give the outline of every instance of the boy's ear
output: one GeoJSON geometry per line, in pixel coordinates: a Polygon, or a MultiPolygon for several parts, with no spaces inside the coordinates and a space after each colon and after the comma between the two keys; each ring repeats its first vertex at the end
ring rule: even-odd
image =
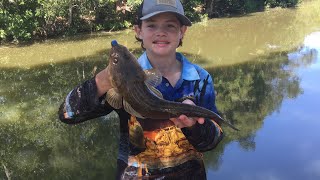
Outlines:
{"type": "Polygon", "coordinates": [[[134,25],[134,29],[136,34],[136,38],[137,36],[139,39],[143,39],[141,37],[141,30],[138,25],[134,25]]]}
{"type": "Polygon", "coordinates": [[[187,29],[187,26],[183,25],[181,28],[180,39],[182,39],[183,38],[185,33],[187,29]]]}

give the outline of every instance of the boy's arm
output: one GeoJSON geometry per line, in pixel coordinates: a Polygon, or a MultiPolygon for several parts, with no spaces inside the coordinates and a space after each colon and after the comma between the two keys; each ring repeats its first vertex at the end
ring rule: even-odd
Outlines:
{"type": "Polygon", "coordinates": [[[209,119],[205,119],[205,122],[202,124],[197,123],[191,127],[186,127],[181,129],[184,134],[188,140],[197,150],[201,152],[208,151],[215,148],[222,139],[223,137],[223,132],[219,125],[213,121],[209,119]]]}
{"type": "MultiPolygon", "coordinates": [[[[191,144],[199,151],[207,151],[212,149],[216,147],[218,143],[222,140],[223,136],[223,132],[220,126],[214,121],[209,119],[205,119],[204,123],[202,124],[197,123],[190,127],[186,127],[181,129],[184,134],[191,144]]],[[[214,90],[213,81],[209,74],[205,79],[202,80],[201,85],[198,92],[195,92],[195,103],[199,106],[201,106],[211,110],[212,111],[217,113],[217,109],[215,103],[215,94],[214,90]]]]}
{"type": "Polygon", "coordinates": [[[111,112],[113,109],[109,104],[105,102],[105,93],[110,87],[108,79],[107,68],[99,73],[93,78],[86,81],[82,84],[78,86],[69,93],[61,105],[59,109],[59,119],[63,122],[70,124],[74,124],[105,115],[111,112]]]}

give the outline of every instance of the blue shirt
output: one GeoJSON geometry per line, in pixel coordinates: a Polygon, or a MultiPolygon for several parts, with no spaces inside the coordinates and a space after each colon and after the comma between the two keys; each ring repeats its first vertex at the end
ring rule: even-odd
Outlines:
{"type": "MultiPolygon", "coordinates": [[[[188,59],[180,53],[176,53],[176,59],[181,62],[182,66],[182,70],[181,75],[178,81],[174,87],[172,87],[168,80],[162,76],[162,80],[161,84],[156,87],[163,95],[164,99],[172,101],[178,101],[182,99],[187,98],[193,100],[196,105],[204,107],[208,109],[217,113],[217,109],[215,103],[215,94],[212,77],[208,72],[199,66],[188,61],[188,59]]],[[[151,69],[153,68],[147,56],[146,51],[139,57],[138,61],[141,66],[144,70],[151,69]]]]}

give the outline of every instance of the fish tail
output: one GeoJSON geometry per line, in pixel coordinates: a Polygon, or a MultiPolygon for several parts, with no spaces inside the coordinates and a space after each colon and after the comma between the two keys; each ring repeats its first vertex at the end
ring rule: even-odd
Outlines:
{"type": "Polygon", "coordinates": [[[187,105],[185,107],[179,106],[175,106],[177,107],[181,107],[181,110],[186,112],[182,113],[190,117],[203,117],[208,118],[213,120],[219,124],[223,123],[224,124],[225,124],[231,128],[238,131],[240,130],[237,128],[229,122],[225,120],[219,115],[215,113],[214,112],[202,107],[185,104],[187,105]]]}

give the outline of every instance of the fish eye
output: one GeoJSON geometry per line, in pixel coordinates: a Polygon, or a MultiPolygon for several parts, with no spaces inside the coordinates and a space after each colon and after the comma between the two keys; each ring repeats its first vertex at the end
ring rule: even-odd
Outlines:
{"type": "Polygon", "coordinates": [[[118,59],[116,58],[113,59],[113,64],[117,64],[118,63],[118,59]]]}

